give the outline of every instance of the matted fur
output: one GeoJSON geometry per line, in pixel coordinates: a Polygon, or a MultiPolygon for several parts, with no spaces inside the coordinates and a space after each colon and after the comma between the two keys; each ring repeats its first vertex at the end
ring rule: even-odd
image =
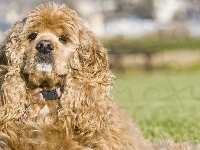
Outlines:
{"type": "Polygon", "coordinates": [[[153,149],[150,143],[144,139],[139,130],[132,122],[116,105],[111,98],[110,94],[115,78],[108,68],[107,51],[99,42],[93,34],[83,24],[74,11],[71,10],[64,5],[59,6],[52,3],[51,4],[41,5],[31,11],[23,21],[17,22],[9,32],[0,50],[1,77],[0,82],[1,87],[0,112],[0,149],[30,150],[36,150],[49,149],[53,150],[57,149],[64,150],[93,150],[149,150],[153,149]],[[51,60],[48,65],[37,60],[38,58],[38,53],[34,46],[41,40],[49,40],[54,44],[54,49],[51,54],[51,60]],[[45,101],[40,98],[35,98],[33,95],[43,90],[51,90],[60,87],[65,88],[59,100],[45,101]],[[61,35],[65,35],[68,43],[63,43],[58,40],[61,35]],[[37,33],[38,35],[32,42],[28,37],[33,33],[37,33]],[[46,67],[43,71],[42,66],[46,67]],[[43,85],[43,81],[47,82],[43,85]]]}

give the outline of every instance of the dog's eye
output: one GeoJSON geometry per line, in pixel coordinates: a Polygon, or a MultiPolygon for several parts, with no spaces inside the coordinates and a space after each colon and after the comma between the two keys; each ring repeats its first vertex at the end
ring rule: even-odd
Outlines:
{"type": "Polygon", "coordinates": [[[65,42],[66,44],[68,39],[66,35],[62,35],[59,37],[59,41],[65,44],[65,42]]]}
{"type": "Polygon", "coordinates": [[[38,35],[37,33],[33,33],[29,35],[28,38],[30,42],[36,39],[38,35]]]}

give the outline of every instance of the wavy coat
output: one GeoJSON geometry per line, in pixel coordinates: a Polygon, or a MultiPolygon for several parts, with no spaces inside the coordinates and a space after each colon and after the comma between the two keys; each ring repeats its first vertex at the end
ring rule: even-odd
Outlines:
{"type": "Polygon", "coordinates": [[[109,69],[109,64],[107,56],[107,51],[100,43],[91,31],[86,28],[75,12],[64,5],[59,6],[53,3],[49,4],[41,5],[32,10],[27,17],[13,25],[1,47],[0,52],[0,64],[1,72],[0,85],[1,89],[0,94],[0,149],[31,150],[51,149],[88,150],[153,150],[151,143],[144,139],[137,126],[133,123],[131,119],[125,115],[123,111],[116,105],[111,96],[111,92],[114,83],[115,77],[109,69]],[[38,42],[44,38],[52,42],[54,46],[54,50],[49,57],[49,66],[46,62],[40,62],[39,55],[35,48],[38,42]],[[61,96],[58,100],[46,101],[39,98],[34,98],[34,94],[42,90],[51,90],[58,87],[63,87],[63,91],[61,96]],[[41,65],[47,66],[47,70],[41,70],[41,65]],[[46,107],[48,111],[45,113],[46,107]],[[66,37],[64,40],[63,35],[66,37]]]}

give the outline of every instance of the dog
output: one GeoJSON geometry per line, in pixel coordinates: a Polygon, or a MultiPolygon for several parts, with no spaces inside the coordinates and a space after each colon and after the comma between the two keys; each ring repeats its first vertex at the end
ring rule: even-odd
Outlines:
{"type": "Polygon", "coordinates": [[[153,150],[154,148],[150,142],[144,138],[139,129],[133,122],[117,105],[112,99],[111,92],[114,83],[115,77],[109,69],[109,64],[107,56],[107,51],[96,38],[94,34],[85,27],[80,19],[75,12],[64,5],[58,5],[54,3],[40,5],[28,13],[26,17],[21,21],[15,23],[8,33],[7,36],[0,49],[0,66],[1,70],[0,79],[0,85],[1,89],[0,94],[0,149],[13,150],[39,150],[44,149],[53,150],[57,149],[62,150],[66,149],[69,150],[153,150]]]}

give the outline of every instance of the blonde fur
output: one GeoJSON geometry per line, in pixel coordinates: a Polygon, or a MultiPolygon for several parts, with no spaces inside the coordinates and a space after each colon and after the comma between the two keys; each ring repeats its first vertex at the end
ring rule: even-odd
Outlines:
{"type": "Polygon", "coordinates": [[[107,51],[99,42],[93,34],[83,24],[74,11],[71,10],[64,5],[59,6],[53,3],[49,4],[41,5],[30,12],[24,20],[15,24],[9,32],[0,50],[1,63],[1,70],[4,71],[1,75],[1,83],[0,132],[0,145],[2,149],[28,150],[54,149],[85,150],[123,150],[149,150],[153,149],[150,143],[144,139],[139,130],[132,122],[116,105],[113,101],[110,95],[114,82],[115,78],[108,68],[107,51]],[[53,63],[46,64],[38,63],[35,60],[38,54],[34,46],[42,39],[50,40],[54,45],[55,49],[52,53],[53,63]],[[58,86],[63,86],[64,90],[60,99],[51,101],[40,100],[42,98],[35,98],[32,96],[42,90],[52,90],[58,86]],[[39,36],[34,40],[30,42],[28,38],[30,34],[36,32],[39,36]],[[61,43],[58,37],[64,34],[67,36],[67,43],[61,43]],[[48,86],[42,87],[41,85],[44,79],[48,86]]]}
{"type": "Polygon", "coordinates": [[[151,143],[144,139],[138,128],[113,101],[110,94],[114,83],[115,77],[109,69],[109,65],[107,57],[107,51],[99,42],[92,32],[85,27],[75,12],[64,5],[59,6],[53,3],[41,5],[32,10],[23,21],[20,21],[13,25],[0,49],[0,67],[1,71],[0,78],[0,139],[0,149],[8,150],[12,149],[17,150],[40,150],[44,149],[53,150],[57,149],[64,150],[64,149],[71,150],[152,150],[154,149],[151,143]],[[54,49],[46,62],[42,62],[36,48],[37,43],[42,40],[50,40],[54,46],[54,49]],[[58,100],[46,101],[34,95],[43,90],[52,90],[59,87],[65,88],[61,96],[58,100]],[[30,35],[37,32],[37,37],[30,39],[30,35]],[[64,36],[64,41],[59,39],[64,36]]]}

